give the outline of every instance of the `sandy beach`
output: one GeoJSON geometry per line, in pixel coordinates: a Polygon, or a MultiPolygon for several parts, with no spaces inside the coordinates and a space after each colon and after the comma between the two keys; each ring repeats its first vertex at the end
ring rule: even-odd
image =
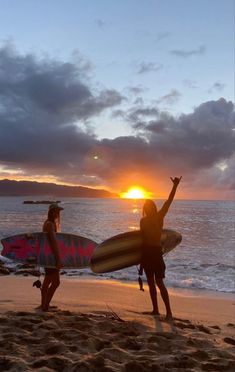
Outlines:
{"type": "Polygon", "coordinates": [[[139,291],[137,284],[131,284],[102,280],[61,278],[61,285],[56,293],[52,303],[56,307],[46,314],[34,309],[40,304],[40,290],[32,286],[35,277],[17,277],[12,275],[0,277],[0,371],[29,371],[33,370],[48,371],[187,371],[233,371],[235,367],[235,299],[231,296],[207,292],[169,290],[175,320],[170,322],[164,321],[164,309],[160,298],[159,301],[162,317],[158,318],[145,313],[151,309],[147,285],[144,292],[139,291]]]}

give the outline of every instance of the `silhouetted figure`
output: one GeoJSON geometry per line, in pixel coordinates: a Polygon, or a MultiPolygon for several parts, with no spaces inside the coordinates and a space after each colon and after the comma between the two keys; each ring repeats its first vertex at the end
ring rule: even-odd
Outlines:
{"type": "Polygon", "coordinates": [[[43,232],[46,232],[48,235],[49,242],[53,253],[55,257],[56,267],[54,268],[49,268],[45,267],[45,275],[43,283],[41,289],[41,307],[43,311],[48,311],[49,305],[56,290],[60,284],[60,271],[61,265],[60,256],[55,233],[58,231],[60,223],[60,211],[64,209],[60,207],[55,202],[49,206],[47,219],[43,225],[43,232]]]}
{"type": "Polygon", "coordinates": [[[167,201],[163,204],[162,208],[158,211],[155,203],[151,200],[146,200],[143,207],[143,217],[140,222],[140,228],[143,235],[143,245],[141,265],[141,269],[143,268],[146,275],[153,307],[152,315],[160,315],[158,305],[156,284],[159,289],[162,298],[166,308],[166,319],[172,319],[172,313],[167,289],[164,284],[165,272],[165,265],[162,254],[161,245],[161,235],[165,217],[174,198],[177,187],[182,177],[178,178],[171,178],[173,185],[172,189],[167,201]]]}

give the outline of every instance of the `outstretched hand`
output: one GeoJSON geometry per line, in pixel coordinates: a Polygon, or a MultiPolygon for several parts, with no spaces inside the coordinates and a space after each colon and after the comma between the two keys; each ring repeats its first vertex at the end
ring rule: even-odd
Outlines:
{"type": "Polygon", "coordinates": [[[176,177],[174,179],[171,177],[170,176],[171,180],[175,186],[179,186],[178,185],[180,182],[182,178],[182,175],[180,178],[176,177]]]}

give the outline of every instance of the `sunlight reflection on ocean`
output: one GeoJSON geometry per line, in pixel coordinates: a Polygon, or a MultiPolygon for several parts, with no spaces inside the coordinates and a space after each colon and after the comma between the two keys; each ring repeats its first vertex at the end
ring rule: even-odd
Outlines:
{"type": "MultiPolygon", "coordinates": [[[[181,201],[175,200],[165,220],[165,227],[173,229],[181,233],[183,237],[182,244],[165,257],[167,268],[166,277],[166,282],[169,286],[193,289],[206,289],[227,292],[235,292],[234,278],[235,274],[235,255],[234,251],[235,241],[235,230],[234,219],[235,203],[228,201],[181,201]]],[[[127,231],[138,229],[142,211],[142,200],[137,201],[120,199],[95,199],[63,198],[60,203],[64,208],[61,217],[61,231],[84,236],[100,242],[114,235],[127,231]]],[[[48,206],[40,204],[35,205],[23,204],[24,197],[0,197],[0,238],[25,232],[41,231],[43,222],[46,216],[48,206]]],[[[97,277],[110,278],[121,280],[136,281],[137,275],[136,266],[97,277]]],[[[66,275],[91,275],[90,269],[68,271],[66,275]]],[[[163,201],[156,201],[159,208],[163,201]]],[[[39,196],[38,200],[46,199],[39,196]]]]}

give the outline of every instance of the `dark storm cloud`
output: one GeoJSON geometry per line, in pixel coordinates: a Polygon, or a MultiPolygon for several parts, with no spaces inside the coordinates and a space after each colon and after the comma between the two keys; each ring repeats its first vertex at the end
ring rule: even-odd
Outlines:
{"type": "Polygon", "coordinates": [[[175,55],[179,57],[186,58],[190,57],[194,55],[200,55],[205,54],[206,50],[206,46],[204,45],[202,45],[197,48],[199,49],[189,50],[182,50],[178,49],[172,50],[171,49],[170,54],[175,55]]]}
{"type": "MultiPolygon", "coordinates": [[[[177,170],[186,174],[199,172],[204,169],[208,169],[215,166],[219,163],[230,159],[234,152],[234,105],[224,99],[206,102],[195,108],[193,113],[176,117],[160,110],[156,107],[143,107],[135,108],[127,112],[121,111],[117,114],[130,123],[136,132],[135,138],[142,139],[142,147],[138,141],[135,149],[133,137],[130,137],[131,146],[127,143],[129,137],[125,138],[125,149],[122,148],[121,142],[119,142],[119,147],[121,156],[117,157],[117,165],[115,162],[115,169],[118,169],[119,162],[124,168],[124,160],[122,164],[121,158],[124,153],[124,159],[133,159],[133,163],[138,164],[141,170],[140,164],[145,164],[143,168],[148,169],[150,173],[157,167],[159,171],[172,171],[177,170]],[[127,153],[131,147],[131,154],[127,153]]],[[[110,152],[112,146],[109,144],[110,152]]]]}
{"type": "Polygon", "coordinates": [[[98,114],[106,108],[114,106],[122,101],[121,95],[114,90],[104,90],[95,96],[92,92],[91,88],[84,83],[85,73],[82,73],[76,65],[71,63],[63,63],[48,60],[38,61],[33,55],[21,56],[17,55],[13,50],[6,47],[0,50],[0,95],[7,109],[12,108],[19,111],[26,116],[32,111],[39,112],[43,115],[47,114],[53,116],[60,115],[60,123],[63,119],[66,123],[72,119],[76,119],[83,120],[98,114]]]}
{"type": "MultiPolygon", "coordinates": [[[[94,135],[81,129],[90,121],[104,110],[109,108],[113,109],[125,99],[116,91],[111,89],[94,92],[83,68],[71,63],[63,63],[45,58],[40,60],[32,55],[20,55],[10,48],[5,47],[0,50],[0,166],[5,166],[5,173],[10,170],[17,170],[24,175],[53,176],[63,182],[84,183],[94,186],[101,185],[111,186],[117,190],[124,184],[138,182],[143,185],[157,183],[160,178],[181,174],[187,179],[196,183],[219,184],[231,189],[234,184],[231,159],[234,153],[234,105],[222,98],[217,101],[206,102],[195,108],[192,113],[175,117],[160,110],[158,106],[146,106],[142,103],[125,110],[122,106],[115,114],[134,129],[132,136],[98,140],[94,135]]],[[[177,92],[173,96],[180,96],[177,92]]]]}
{"type": "Polygon", "coordinates": [[[214,165],[222,159],[230,158],[234,150],[233,134],[232,129],[234,122],[234,108],[232,102],[227,102],[223,99],[216,101],[207,102],[196,108],[192,114],[182,115],[178,118],[162,114],[160,118],[147,124],[145,129],[149,132],[148,137],[158,148],[159,152],[165,153],[172,159],[172,163],[182,164],[182,168],[188,168],[188,170],[196,170],[201,167],[209,167],[214,165]]]}
{"type": "Polygon", "coordinates": [[[136,134],[132,136],[120,137],[113,139],[106,139],[100,140],[94,150],[98,157],[96,163],[89,158],[86,164],[86,168],[92,174],[96,175],[99,179],[115,188],[124,187],[128,184],[139,183],[146,187],[153,187],[154,183],[159,185],[159,179],[167,179],[172,175],[183,175],[185,185],[195,192],[211,187],[219,190],[232,189],[234,183],[231,160],[234,153],[234,140],[233,136],[234,118],[234,104],[223,99],[216,101],[207,102],[197,107],[191,114],[174,117],[155,108],[136,109],[131,115],[127,116],[129,121],[132,121],[136,134]],[[225,170],[220,164],[225,164],[225,170]]]}
{"type": "Polygon", "coordinates": [[[47,169],[51,172],[53,168],[79,163],[89,149],[97,143],[95,137],[86,133],[79,128],[79,124],[84,123],[104,110],[116,106],[122,102],[123,98],[116,90],[103,90],[94,94],[91,87],[84,81],[89,81],[85,73],[86,69],[84,63],[80,66],[72,63],[63,63],[59,61],[47,59],[38,59],[33,55],[20,55],[11,47],[7,45],[0,49],[0,162],[10,162],[14,166],[20,165],[24,167],[47,169]]]}

